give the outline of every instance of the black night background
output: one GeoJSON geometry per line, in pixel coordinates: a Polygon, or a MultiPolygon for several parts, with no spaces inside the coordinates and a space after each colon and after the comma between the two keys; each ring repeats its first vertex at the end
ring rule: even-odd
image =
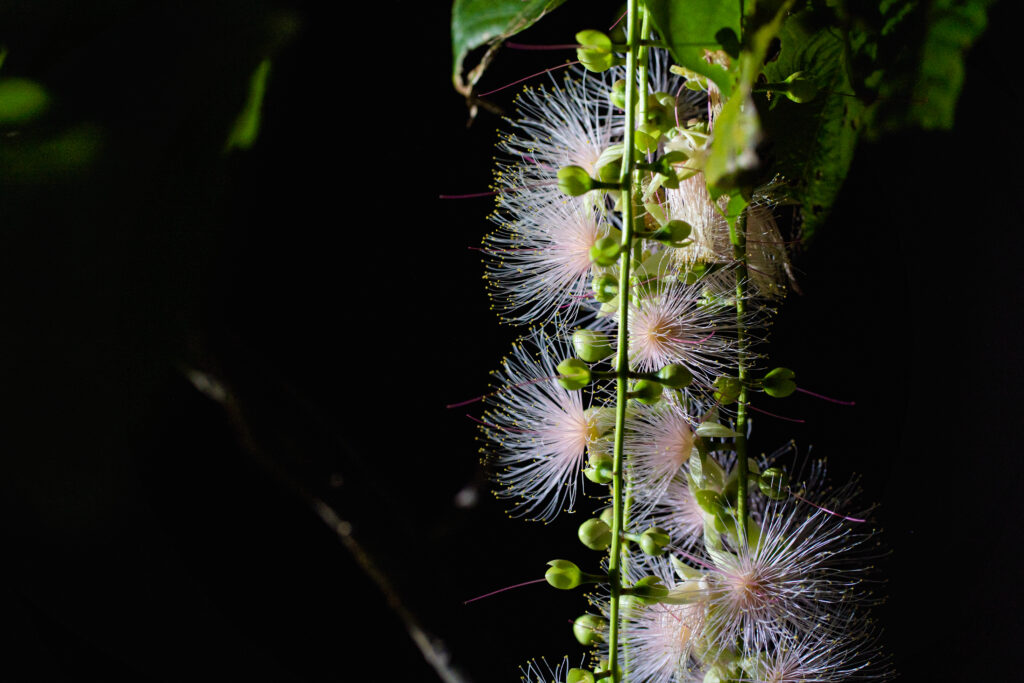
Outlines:
{"type": "MultiPolygon", "coordinates": [[[[0,681],[243,681],[440,680],[407,633],[408,618],[437,640],[465,681],[512,681],[530,657],[581,656],[568,623],[587,609],[583,597],[536,584],[464,606],[467,598],[542,576],[548,559],[598,560],[575,539],[586,510],[544,526],[507,518],[478,461],[477,427],[450,403],[479,395],[516,334],[489,310],[477,247],[488,229],[492,199],[440,200],[438,195],[486,191],[500,118],[483,110],[469,129],[465,104],[451,87],[448,3],[397,3],[372,15],[300,2],[108,2],[0,2],[0,43],[9,50],[0,75],[32,78],[48,88],[54,103],[36,128],[0,140],[0,305],[3,402],[0,463],[3,558],[0,681]],[[226,135],[244,102],[252,70],[272,56],[259,136],[252,149],[224,152],[226,135]],[[82,139],[97,147],[88,165],[67,168],[52,160],[82,139]],[[334,510],[346,536],[327,526],[319,500],[334,510]]],[[[792,438],[828,461],[836,482],[859,473],[889,553],[880,563],[889,600],[877,610],[896,669],[909,681],[1011,680],[1021,628],[1020,429],[1022,350],[1021,94],[1013,75],[1011,3],[1002,2],[967,59],[967,79],[952,133],[905,132],[862,144],[828,226],[795,263],[803,295],[791,295],[774,323],[768,352],[774,364],[795,368],[803,386],[858,403],[851,409],[796,395],[768,409],[807,420],[806,425],[755,418],[752,447],[768,453],[792,438]]],[[[567,43],[577,30],[605,23],[613,12],[572,1],[522,37],[523,42],[567,43]]],[[[504,51],[481,83],[497,87],[565,60],[563,53],[504,51]]],[[[514,87],[492,97],[511,110],[514,87]]]]}

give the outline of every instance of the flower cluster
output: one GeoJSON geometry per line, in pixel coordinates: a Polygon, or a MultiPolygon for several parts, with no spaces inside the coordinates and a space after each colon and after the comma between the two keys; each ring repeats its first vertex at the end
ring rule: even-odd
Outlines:
{"type": "MultiPolygon", "coordinates": [[[[756,346],[791,283],[789,259],[768,192],[754,192],[740,217],[728,215],[729,196],[713,197],[703,174],[723,98],[711,82],[687,70],[669,68],[667,55],[650,48],[637,75],[617,67],[573,71],[550,87],[532,87],[518,97],[516,114],[498,146],[496,229],[483,240],[487,284],[498,312],[507,322],[532,325],[503,363],[481,421],[485,459],[515,515],[542,521],[578,508],[588,493],[604,511],[580,525],[579,539],[593,550],[610,551],[601,574],[585,574],[569,561],[554,560],[546,578],[559,589],[594,582],[599,613],[581,616],[574,629],[580,642],[594,646],[594,670],[527,665],[526,679],[665,681],[826,681],[886,677],[869,613],[871,536],[840,511],[851,504],[850,488],[827,492],[817,465],[802,482],[798,471],[746,456],[751,396],[786,397],[796,389],[795,374],[784,367],[765,372],[756,346]]],[[[577,37],[592,57],[603,55],[601,38],[584,31],[577,37]]]]}

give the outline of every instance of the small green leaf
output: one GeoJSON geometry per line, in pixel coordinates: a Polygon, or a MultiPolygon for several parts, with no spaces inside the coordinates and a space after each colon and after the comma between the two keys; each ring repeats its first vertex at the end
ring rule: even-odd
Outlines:
{"type": "Polygon", "coordinates": [[[260,124],[262,103],[265,95],[267,79],[272,61],[268,58],[261,61],[250,77],[249,89],[246,102],[234,123],[226,143],[225,150],[229,151],[233,149],[250,149],[255,142],[258,135],[260,124]]]}

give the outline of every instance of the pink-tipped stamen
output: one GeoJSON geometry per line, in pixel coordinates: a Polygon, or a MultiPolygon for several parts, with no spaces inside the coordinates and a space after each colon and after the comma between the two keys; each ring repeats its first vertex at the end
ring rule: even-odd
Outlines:
{"type": "Polygon", "coordinates": [[[700,344],[710,339],[714,336],[715,332],[713,329],[707,336],[697,341],[680,339],[676,338],[667,338],[671,341],[680,343],[689,344],[695,345],[700,344]]]}
{"type": "Polygon", "coordinates": [[[505,386],[475,398],[460,402],[444,406],[449,409],[459,407],[481,401],[488,397],[499,393],[505,390],[525,386],[556,379],[560,376],[554,375],[505,386]]]}
{"type": "Polygon", "coordinates": [[[517,588],[546,581],[545,577],[505,587],[464,601],[464,604],[468,604],[472,602],[486,598],[503,592],[517,588]]]}
{"type": "Polygon", "coordinates": [[[802,388],[798,387],[797,386],[796,391],[833,403],[841,405],[852,406],[856,405],[854,401],[845,401],[828,397],[802,388]]]}
{"type": "Polygon", "coordinates": [[[577,44],[526,44],[511,42],[505,42],[504,46],[511,49],[526,50],[558,50],[575,49],[583,47],[577,44]]]}
{"type": "Polygon", "coordinates": [[[807,421],[803,419],[792,418],[776,414],[756,407],[748,403],[742,404],[751,410],[771,417],[790,422],[799,423],[803,424],[807,421]]]}
{"type": "Polygon", "coordinates": [[[493,90],[477,95],[477,97],[485,97],[531,79],[537,76],[559,69],[568,67],[580,63],[578,60],[546,69],[493,90]]]}
{"type": "Polygon", "coordinates": [[[866,522],[866,519],[855,518],[841,514],[814,503],[807,499],[797,494],[790,489],[790,493],[797,499],[829,514],[851,522],[861,523],[866,522]]]}
{"type": "Polygon", "coordinates": [[[556,180],[548,182],[536,183],[533,184],[503,188],[486,192],[451,195],[442,194],[438,196],[441,199],[462,199],[488,197],[492,197],[501,194],[549,186],[558,184],[556,180]]]}

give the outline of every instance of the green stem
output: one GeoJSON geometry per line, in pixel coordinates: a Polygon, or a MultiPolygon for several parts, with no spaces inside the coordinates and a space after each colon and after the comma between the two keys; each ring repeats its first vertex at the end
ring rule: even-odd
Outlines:
{"type": "MultiPolygon", "coordinates": [[[[625,90],[625,138],[620,182],[623,189],[622,214],[622,253],[620,258],[618,347],[615,363],[617,393],[612,492],[613,503],[612,543],[609,559],[609,576],[611,591],[609,637],[609,669],[614,683],[619,683],[618,642],[620,615],[620,599],[622,592],[621,560],[625,510],[623,449],[629,374],[628,343],[629,279],[634,224],[632,188],[634,165],[635,89],[629,86],[625,90]]],[[[627,0],[627,38],[630,48],[626,58],[626,82],[631,85],[636,79],[638,50],[638,0],[627,0]]]]}
{"type": "Polygon", "coordinates": [[[749,374],[747,363],[747,351],[748,341],[745,328],[746,286],[748,273],[746,258],[746,230],[747,214],[744,209],[737,221],[737,229],[731,233],[734,255],[739,265],[736,274],[736,302],[738,357],[738,375],[740,382],[740,393],[738,399],[736,430],[739,434],[735,439],[737,458],[737,502],[738,534],[742,545],[746,545],[748,471],[746,430],[747,426],[747,409],[749,374]]]}

